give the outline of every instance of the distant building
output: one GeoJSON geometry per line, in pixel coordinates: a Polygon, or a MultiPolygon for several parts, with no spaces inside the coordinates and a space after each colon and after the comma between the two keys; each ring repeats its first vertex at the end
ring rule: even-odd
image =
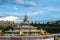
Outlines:
{"type": "Polygon", "coordinates": [[[6,26],[7,25],[13,25],[14,23],[14,21],[0,21],[0,25],[6,26]]]}

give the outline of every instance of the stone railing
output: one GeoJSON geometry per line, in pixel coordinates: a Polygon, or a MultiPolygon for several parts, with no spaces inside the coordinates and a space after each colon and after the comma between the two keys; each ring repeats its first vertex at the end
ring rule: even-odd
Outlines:
{"type": "Polygon", "coordinates": [[[46,35],[47,36],[0,36],[0,40],[54,40],[54,36],[50,36],[46,35]]]}

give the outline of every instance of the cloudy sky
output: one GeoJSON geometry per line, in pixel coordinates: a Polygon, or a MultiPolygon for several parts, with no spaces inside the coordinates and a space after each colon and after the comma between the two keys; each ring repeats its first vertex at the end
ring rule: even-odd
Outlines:
{"type": "Polygon", "coordinates": [[[0,0],[0,20],[12,20],[10,21],[15,20],[22,20],[25,14],[27,14],[29,18],[29,21],[51,21],[60,20],[60,0],[0,0]]]}

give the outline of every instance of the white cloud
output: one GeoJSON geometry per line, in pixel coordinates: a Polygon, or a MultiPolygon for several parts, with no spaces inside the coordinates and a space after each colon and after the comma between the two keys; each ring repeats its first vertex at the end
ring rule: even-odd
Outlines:
{"type": "MultiPolygon", "coordinates": [[[[23,21],[23,18],[19,18],[22,17],[26,14],[29,16],[33,16],[42,14],[44,12],[42,11],[34,11],[36,12],[32,12],[22,13],[19,14],[18,12],[10,12],[7,14],[8,15],[4,17],[0,17],[0,21],[3,21],[1,20],[6,21],[13,21],[18,22],[23,21]],[[7,16],[11,14],[9,13],[11,13],[12,16],[7,16]]],[[[2,15],[4,16],[3,13],[2,15]]]]}
{"type": "Polygon", "coordinates": [[[55,14],[57,15],[52,15],[52,17],[59,18],[60,18],[60,14],[55,14]]]}
{"type": "Polygon", "coordinates": [[[54,8],[49,8],[48,11],[60,11],[60,9],[54,8]]]}
{"type": "Polygon", "coordinates": [[[25,6],[35,6],[36,4],[37,3],[33,2],[22,0],[13,0],[17,3],[25,6]]]}
{"type": "Polygon", "coordinates": [[[10,13],[14,16],[22,17],[23,16],[26,14],[29,16],[33,16],[42,14],[43,13],[45,12],[43,11],[37,11],[33,12],[27,12],[23,13],[17,12],[9,12],[8,15],[10,15],[10,13]]]}
{"type": "Polygon", "coordinates": [[[37,12],[27,13],[25,13],[29,16],[32,16],[42,14],[44,12],[42,11],[35,11],[37,12]]]}
{"type": "Polygon", "coordinates": [[[20,15],[24,16],[26,14],[29,16],[33,16],[38,15],[43,13],[43,11],[37,11],[35,12],[29,12],[21,14],[20,15]]]}
{"type": "Polygon", "coordinates": [[[50,11],[54,11],[57,12],[55,11],[59,12],[60,10],[60,8],[49,7],[45,7],[44,10],[50,11]]]}
{"type": "Polygon", "coordinates": [[[13,7],[15,10],[19,10],[18,9],[14,4],[13,7]]]}
{"type": "Polygon", "coordinates": [[[13,0],[16,2],[20,4],[24,4],[24,1],[22,0],[13,0]]]}
{"type": "Polygon", "coordinates": [[[0,18],[0,21],[3,21],[1,20],[6,21],[15,21],[15,20],[19,18],[17,17],[11,16],[7,16],[7,17],[0,18]]]}
{"type": "Polygon", "coordinates": [[[49,1],[60,1],[60,0],[46,0],[49,1]]]}

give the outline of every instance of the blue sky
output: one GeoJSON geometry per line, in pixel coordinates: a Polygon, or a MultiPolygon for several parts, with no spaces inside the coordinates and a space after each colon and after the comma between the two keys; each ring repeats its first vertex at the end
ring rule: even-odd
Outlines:
{"type": "Polygon", "coordinates": [[[27,14],[29,18],[29,21],[51,21],[60,20],[60,0],[0,0],[0,16],[1,20],[3,17],[5,21],[5,17],[7,19],[6,17],[12,17],[10,16],[17,17],[18,20],[22,20],[24,15],[27,14]]]}

